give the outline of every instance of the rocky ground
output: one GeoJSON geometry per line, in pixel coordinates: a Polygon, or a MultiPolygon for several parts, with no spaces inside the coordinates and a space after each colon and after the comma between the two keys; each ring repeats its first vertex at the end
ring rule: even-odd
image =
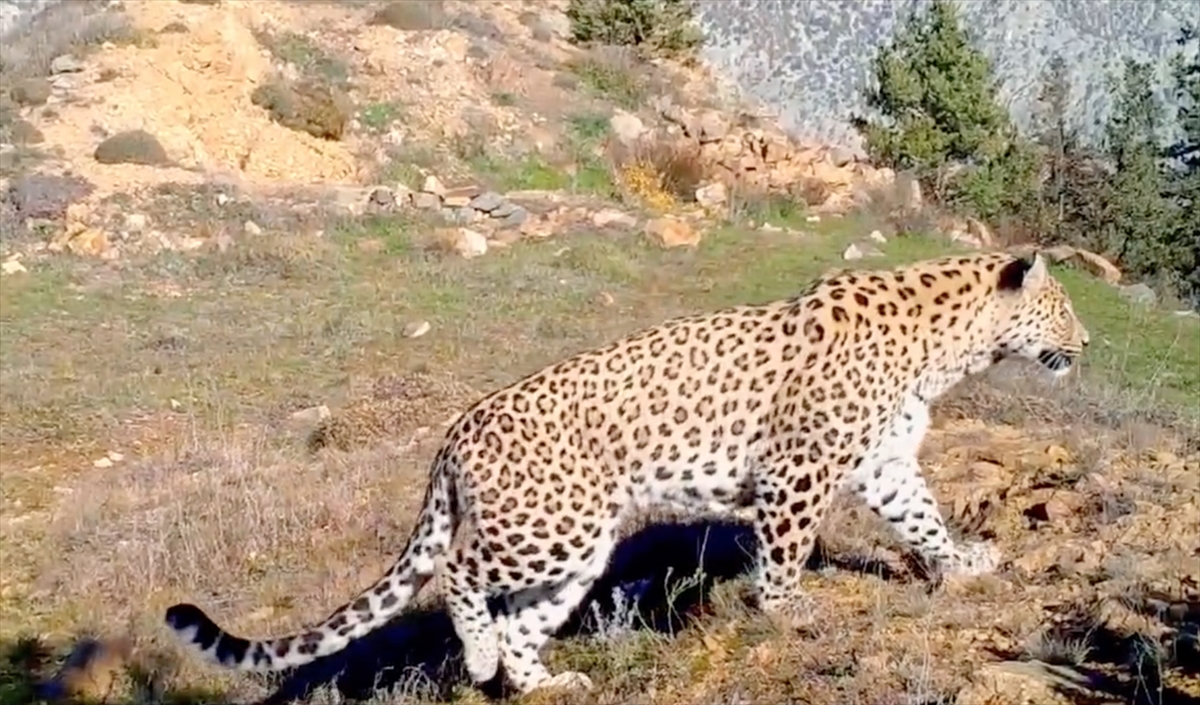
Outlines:
{"type": "MultiPolygon", "coordinates": [[[[201,603],[231,628],[251,635],[278,632],[318,618],[381,571],[403,543],[443,426],[478,396],[558,358],[673,314],[792,293],[810,277],[857,260],[872,266],[998,243],[986,224],[932,214],[911,181],[826,145],[797,143],[700,66],[641,60],[625,50],[574,47],[561,3],[190,1],[64,3],[0,54],[0,326],[0,442],[4,462],[0,519],[0,704],[88,695],[114,702],[203,702],[273,698],[475,702],[432,589],[422,610],[342,656],[279,681],[232,677],[182,654],[160,624],[162,608],[181,599],[201,603]]],[[[827,626],[801,638],[777,633],[744,604],[745,527],[730,521],[652,517],[635,527],[598,599],[553,648],[555,666],[588,671],[600,686],[587,702],[1038,703],[1185,703],[1200,696],[1196,646],[1200,453],[1200,328],[1193,317],[1157,308],[1151,291],[1122,281],[1120,271],[1095,254],[1062,249],[1051,254],[1098,343],[1082,373],[1064,387],[1043,388],[1022,369],[1002,370],[945,402],[923,456],[937,495],[962,532],[992,536],[1010,559],[998,576],[930,589],[873,519],[847,502],[828,527],[809,582],[827,626]]]]}

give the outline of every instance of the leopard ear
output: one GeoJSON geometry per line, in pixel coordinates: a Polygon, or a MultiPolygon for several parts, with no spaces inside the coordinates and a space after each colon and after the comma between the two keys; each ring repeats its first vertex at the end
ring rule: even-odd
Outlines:
{"type": "Polygon", "coordinates": [[[1048,277],[1048,270],[1044,259],[1040,253],[1035,253],[1032,259],[1017,258],[1008,263],[999,272],[998,287],[999,291],[1015,292],[1023,290],[1028,291],[1035,291],[1044,286],[1048,277]]]}

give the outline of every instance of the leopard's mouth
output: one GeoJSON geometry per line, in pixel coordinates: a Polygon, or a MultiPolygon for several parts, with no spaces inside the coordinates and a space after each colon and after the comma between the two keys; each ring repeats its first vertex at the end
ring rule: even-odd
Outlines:
{"type": "Polygon", "coordinates": [[[1057,376],[1065,374],[1070,370],[1074,363],[1074,357],[1064,351],[1057,349],[1044,349],[1037,356],[1038,362],[1057,376]]]}

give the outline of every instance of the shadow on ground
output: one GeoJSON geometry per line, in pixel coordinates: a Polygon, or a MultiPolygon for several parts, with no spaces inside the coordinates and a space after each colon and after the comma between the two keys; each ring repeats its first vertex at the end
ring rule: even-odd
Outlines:
{"type": "MultiPolygon", "coordinates": [[[[1124,602],[1131,611],[1159,620],[1167,629],[1157,637],[1131,630],[1115,628],[1102,617],[1095,604],[1081,603],[1066,607],[1062,618],[1048,633],[1049,640],[1064,644],[1076,644],[1087,653],[1086,662],[1078,665],[1068,664],[1069,678],[1052,678],[1056,691],[1082,704],[1092,702],[1079,692],[1080,687],[1111,697],[1104,702],[1116,701],[1136,705],[1200,705],[1200,696],[1185,691],[1168,682],[1170,672],[1195,678],[1200,672],[1200,601],[1171,599],[1142,595],[1129,595],[1124,602]]],[[[996,655],[1008,660],[1018,660],[1021,654],[996,652],[996,655]]]]}
{"type": "MultiPolygon", "coordinates": [[[[618,546],[608,572],[583,604],[596,606],[582,608],[559,633],[559,637],[595,634],[598,626],[597,614],[619,618],[619,595],[637,595],[636,617],[630,627],[673,633],[707,611],[712,586],[749,573],[755,541],[751,527],[730,521],[654,524],[632,534],[618,546]]],[[[344,650],[297,670],[284,679],[262,705],[279,705],[301,699],[316,689],[332,683],[345,698],[365,699],[378,690],[417,690],[439,699],[447,699],[456,684],[468,682],[461,661],[461,646],[444,611],[431,610],[410,611],[344,650]]],[[[808,564],[813,569],[828,567],[874,574],[889,581],[899,578],[884,562],[853,556],[830,556],[819,544],[808,564]]],[[[491,683],[482,689],[492,698],[505,695],[499,683],[491,683]]]]}

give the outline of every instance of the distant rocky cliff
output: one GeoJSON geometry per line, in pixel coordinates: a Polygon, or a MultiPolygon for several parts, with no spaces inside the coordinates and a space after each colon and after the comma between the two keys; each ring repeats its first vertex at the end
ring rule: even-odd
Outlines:
{"type": "MultiPolygon", "coordinates": [[[[856,148],[858,141],[845,116],[863,108],[860,89],[868,78],[871,58],[912,8],[928,5],[926,0],[698,0],[706,38],[705,58],[721,69],[744,90],[778,111],[786,127],[800,135],[856,148]]],[[[1200,0],[959,0],[960,14],[996,68],[1003,94],[1018,124],[1026,124],[1039,87],[1040,74],[1055,52],[1062,53],[1073,73],[1072,118],[1082,121],[1107,115],[1106,67],[1120,58],[1162,59],[1173,50],[1178,28],[1188,19],[1200,23],[1200,0]]]]}

